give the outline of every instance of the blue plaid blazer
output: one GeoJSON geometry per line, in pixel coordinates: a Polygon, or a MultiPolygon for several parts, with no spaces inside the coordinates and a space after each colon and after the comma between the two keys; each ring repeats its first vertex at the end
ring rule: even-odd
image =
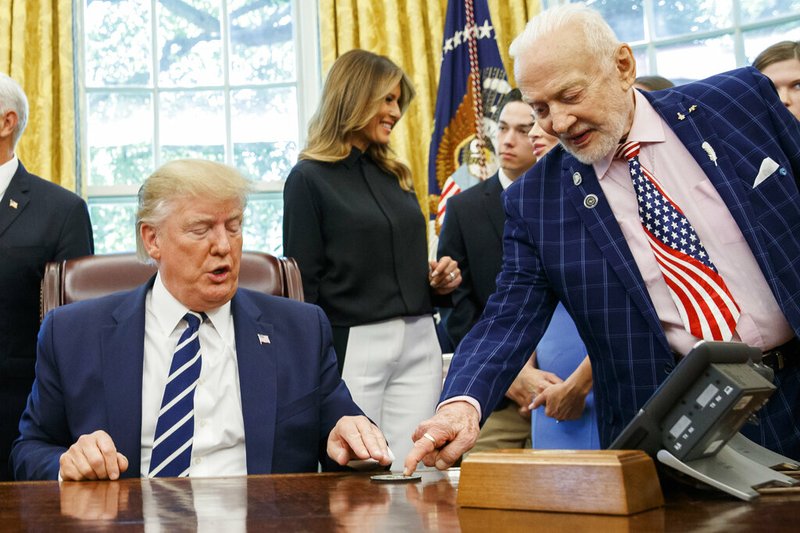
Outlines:
{"type": "MultiPolygon", "coordinates": [[[[504,262],[495,293],[490,299],[481,319],[461,343],[452,362],[441,400],[466,394],[479,400],[485,418],[500,399],[542,336],[559,299],[572,316],[588,350],[592,362],[601,444],[608,446],[674,367],[674,358],[633,257],[591,166],[583,165],[559,146],[505,192],[504,201],[507,218],[504,233],[504,262]],[[593,193],[599,200],[595,208],[584,207],[584,198],[593,193]],[[572,181],[577,173],[582,177],[579,186],[572,181]]],[[[800,333],[800,195],[797,190],[800,173],[800,122],[783,106],[769,80],[752,68],[743,68],[672,89],[645,95],[700,165],[729,208],[749,244],[783,312],[796,333],[800,333]],[[752,187],[763,160],[770,156],[780,167],[756,188],[752,187]],[[705,141],[715,149],[717,166],[701,146],[705,141]]],[[[786,368],[775,378],[779,390],[761,412],[762,424],[747,429],[750,438],[800,460],[800,373],[797,368],[786,368]]]]}

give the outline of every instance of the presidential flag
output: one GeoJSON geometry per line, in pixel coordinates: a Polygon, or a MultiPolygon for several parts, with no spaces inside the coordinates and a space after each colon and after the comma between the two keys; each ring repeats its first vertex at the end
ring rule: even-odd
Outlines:
{"type": "Polygon", "coordinates": [[[435,114],[434,132],[431,140],[429,160],[429,196],[431,213],[435,216],[437,234],[443,220],[446,202],[449,197],[493,174],[497,167],[493,142],[499,103],[510,90],[506,73],[501,60],[486,0],[449,0],[442,49],[442,58],[435,114]]]}

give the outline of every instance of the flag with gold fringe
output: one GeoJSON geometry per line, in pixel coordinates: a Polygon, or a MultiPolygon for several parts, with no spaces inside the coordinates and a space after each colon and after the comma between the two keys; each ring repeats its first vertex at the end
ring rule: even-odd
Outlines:
{"type": "Polygon", "coordinates": [[[497,167],[492,141],[494,134],[498,104],[510,89],[500,55],[486,0],[449,0],[442,47],[442,56],[433,135],[431,139],[429,161],[429,190],[430,212],[435,219],[437,234],[442,223],[448,198],[494,173],[497,167]]]}

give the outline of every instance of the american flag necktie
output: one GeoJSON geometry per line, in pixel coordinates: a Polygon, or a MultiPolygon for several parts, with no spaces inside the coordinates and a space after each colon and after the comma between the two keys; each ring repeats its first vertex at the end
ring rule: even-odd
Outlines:
{"type": "Polygon", "coordinates": [[[699,339],[728,341],[732,338],[740,313],[739,308],[692,226],[679,207],[672,200],[648,169],[641,166],[638,157],[640,146],[639,142],[626,142],[617,147],[616,157],[627,159],[637,199],[639,216],[651,247],[687,331],[699,339]]]}
{"type": "Polygon", "coordinates": [[[157,422],[148,477],[183,477],[188,476],[190,465],[194,432],[194,395],[200,373],[202,363],[199,338],[199,327],[206,315],[189,312],[183,318],[188,324],[177,345],[173,356],[157,422]]]}

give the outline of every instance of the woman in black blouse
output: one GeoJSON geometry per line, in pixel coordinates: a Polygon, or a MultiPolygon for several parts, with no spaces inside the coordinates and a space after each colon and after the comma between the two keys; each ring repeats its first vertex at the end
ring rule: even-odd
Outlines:
{"type": "Polygon", "coordinates": [[[410,169],[393,157],[389,145],[391,131],[416,93],[404,72],[387,58],[362,50],[352,50],[339,57],[328,74],[319,107],[310,123],[307,144],[287,179],[284,191],[284,253],[299,261],[306,301],[322,306],[332,323],[334,343],[343,377],[360,408],[385,432],[399,467],[412,445],[411,434],[420,420],[432,416],[442,384],[442,360],[432,315],[434,298],[450,293],[462,281],[456,262],[445,256],[439,262],[427,260],[426,223],[414,193],[410,169]]]}

